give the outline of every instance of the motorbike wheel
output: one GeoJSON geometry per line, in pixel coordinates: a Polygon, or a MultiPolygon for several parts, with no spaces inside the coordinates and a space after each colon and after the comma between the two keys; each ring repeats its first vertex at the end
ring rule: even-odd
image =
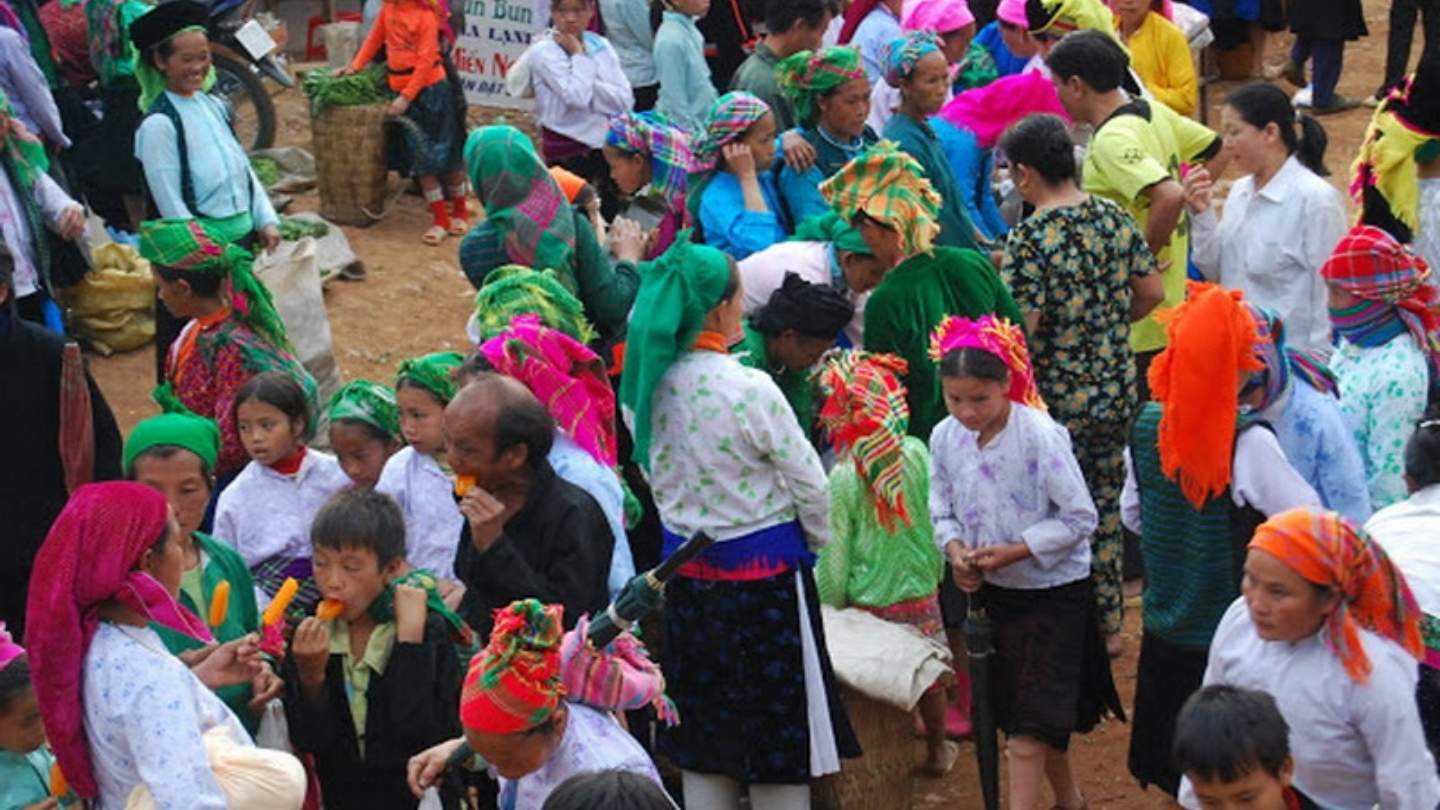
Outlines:
{"type": "Polygon", "coordinates": [[[233,127],[237,140],[248,150],[264,149],[273,146],[276,133],[276,114],[273,101],[260,77],[246,65],[221,54],[215,54],[212,61],[216,74],[216,81],[210,92],[226,101],[231,110],[233,127]]]}

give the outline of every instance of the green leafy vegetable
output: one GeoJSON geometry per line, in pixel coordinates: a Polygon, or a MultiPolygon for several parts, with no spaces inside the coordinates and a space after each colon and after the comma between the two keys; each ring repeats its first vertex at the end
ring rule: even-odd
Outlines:
{"type": "Polygon", "coordinates": [[[329,106],[353,106],[378,103],[388,101],[386,71],[384,65],[373,63],[360,72],[342,77],[334,77],[328,68],[315,69],[306,74],[302,82],[303,91],[310,100],[312,117],[316,117],[329,106]]]}

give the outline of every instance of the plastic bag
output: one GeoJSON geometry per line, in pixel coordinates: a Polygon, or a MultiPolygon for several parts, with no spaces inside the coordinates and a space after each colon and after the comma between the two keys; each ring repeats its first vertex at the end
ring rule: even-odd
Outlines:
{"type": "MultiPolygon", "coordinates": [[[[307,783],[304,768],[296,757],[288,753],[263,749],[241,744],[234,739],[228,727],[218,726],[204,732],[203,741],[210,766],[230,808],[243,810],[299,810],[305,797],[307,783]]],[[[132,790],[125,805],[125,810],[154,810],[157,806],[148,787],[142,784],[132,790]]]]}
{"type": "MultiPolygon", "coordinates": [[[[317,383],[319,403],[326,403],[343,382],[333,354],[333,340],[324,301],[315,240],[308,237],[297,241],[282,243],[272,254],[260,253],[255,260],[255,274],[273,294],[276,306],[298,358],[317,383]]],[[[328,449],[328,420],[322,407],[315,430],[314,445],[320,449],[328,449]]]]}
{"type": "Polygon", "coordinates": [[[278,698],[270,701],[266,706],[255,735],[255,742],[256,746],[264,749],[288,752],[292,750],[289,737],[288,726],[282,702],[278,698]]]}
{"type": "Polygon", "coordinates": [[[91,260],[94,268],[77,283],[59,292],[62,303],[69,309],[72,328],[95,352],[103,356],[136,349],[152,341],[155,333],[154,309],[155,287],[149,264],[130,246],[107,241],[92,250],[91,260]]]}

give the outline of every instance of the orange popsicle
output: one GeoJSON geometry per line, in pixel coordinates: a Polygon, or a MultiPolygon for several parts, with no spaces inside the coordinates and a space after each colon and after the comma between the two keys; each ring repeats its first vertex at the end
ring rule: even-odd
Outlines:
{"type": "Polygon", "coordinates": [[[285,580],[273,599],[265,610],[262,619],[262,627],[274,625],[283,619],[285,612],[298,591],[299,587],[298,581],[292,577],[285,580]]]}
{"type": "Polygon", "coordinates": [[[315,616],[322,621],[330,621],[337,618],[342,615],[345,609],[345,604],[338,600],[326,598],[322,600],[317,606],[315,616]]]}
{"type": "Polygon", "coordinates": [[[51,767],[50,772],[51,797],[62,798],[70,793],[69,785],[62,772],[58,762],[54,762],[51,767]]]}
{"type": "Polygon", "coordinates": [[[455,480],[454,487],[454,492],[457,497],[464,498],[477,482],[473,476],[465,475],[458,475],[455,480]]]}
{"type": "Polygon", "coordinates": [[[218,628],[224,623],[227,616],[231,587],[228,580],[221,580],[214,590],[209,608],[209,624],[211,628],[218,628]]]}

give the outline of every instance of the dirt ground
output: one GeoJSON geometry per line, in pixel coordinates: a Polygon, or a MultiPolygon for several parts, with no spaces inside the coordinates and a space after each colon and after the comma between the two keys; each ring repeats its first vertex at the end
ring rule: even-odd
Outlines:
{"type": "MultiPolygon", "coordinates": [[[[366,264],[369,278],[361,282],[332,282],[327,291],[327,307],[336,345],[336,359],[345,378],[389,379],[398,360],[424,352],[467,348],[464,326],[474,293],[458,269],[455,238],[436,248],[423,246],[419,238],[429,221],[419,197],[405,196],[384,220],[368,228],[345,228],[353,248],[366,264]]],[[[1140,810],[1175,806],[1162,793],[1139,791],[1126,768],[1129,726],[1111,721],[1089,735],[1071,742],[1072,764],[1093,809],[1140,810]]],[[[149,347],[122,355],[91,359],[93,371],[124,430],[156,411],[148,396],[153,383],[153,349],[149,347]]],[[[1370,37],[1348,47],[1340,93],[1361,98],[1374,91],[1383,70],[1388,5],[1381,0],[1364,0],[1370,37]]],[[[973,747],[966,745],[956,769],[943,780],[917,780],[914,807],[981,808],[973,747]]],[[[1328,160],[1336,186],[1344,191],[1349,166],[1371,112],[1362,108],[1323,120],[1330,137],[1328,160]]],[[[282,118],[278,145],[310,146],[309,123],[304,101],[296,91],[275,98],[282,118]]],[[[1135,659],[1139,643],[1139,610],[1133,607],[1126,614],[1127,653],[1115,663],[1115,680],[1129,711],[1135,684],[1135,659]]],[[[1233,83],[1221,82],[1208,88],[1209,123],[1218,125],[1220,103],[1233,83]]],[[[1275,65],[1283,62],[1291,41],[1288,35],[1271,36],[1266,61],[1275,65]]],[[[300,196],[292,211],[311,210],[318,206],[314,194],[300,196]]],[[[1418,41],[1411,58],[1419,58],[1418,41]]]]}

